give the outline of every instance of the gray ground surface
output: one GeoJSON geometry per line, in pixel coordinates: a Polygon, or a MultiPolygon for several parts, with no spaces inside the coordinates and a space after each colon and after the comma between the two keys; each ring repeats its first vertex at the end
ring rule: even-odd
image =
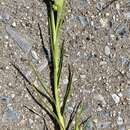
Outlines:
{"type": "MultiPolygon", "coordinates": [[[[115,2],[111,2],[108,0],[70,0],[67,4],[65,21],[61,33],[61,41],[65,39],[65,57],[63,73],[61,83],[62,84],[61,91],[61,96],[62,96],[66,86],[68,73],[67,68],[67,63],[73,64],[75,71],[73,81],[73,92],[69,101],[68,100],[67,117],[72,112],[73,106],[79,101],[83,99],[85,111],[82,118],[84,119],[91,116],[85,126],[85,130],[130,130],[130,0],[116,0],[115,2]]],[[[26,84],[23,79],[10,63],[14,61],[29,79],[32,75],[31,70],[27,63],[28,58],[31,59],[45,79],[47,84],[49,84],[49,80],[48,76],[49,70],[45,56],[42,49],[41,40],[39,34],[38,23],[41,25],[45,46],[48,47],[48,34],[46,5],[40,0],[0,0],[0,130],[42,130],[44,125],[44,124],[41,118],[33,114],[24,107],[24,105],[35,108],[46,116],[45,112],[41,111],[30,97],[25,87],[26,84]]],[[[33,76],[32,80],[36,82],[35,77],[33,76]]],[[[47,116],[48,123],[50,122],[47,116]]]]}

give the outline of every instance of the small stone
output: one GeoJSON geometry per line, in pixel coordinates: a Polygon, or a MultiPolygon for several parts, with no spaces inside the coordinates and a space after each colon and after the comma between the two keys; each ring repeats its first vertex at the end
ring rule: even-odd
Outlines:
{"type": "Polygon", "coordinates": [[[80,22],[83,27],[88,26],[90,25],[90,21],[88,17],[81,16],[77,16],[77,18],[80,22]]]}
{"type": "Polygon", "coordinates": [[[1,5],[5,5],[5,3],[3,2],[1,2],[1,5]]]}
{"type": "Polygon", "coordinates": [[[107,12],[106,15],[107,16],[111,15],[107,12]]]}
{"type": "Polygon", "coordinates": [[[103,96],[99,94],[95,95],[94,94],[94,99],[98,101],[100,101],[104,104],[102,105],[106,105],[106,102],[103,96]]]}
{"type": "Polygon", "coordinates": [[[96,7],[100,12],[103,8],[104,4],[101,0],[101,2],[97,2],[96,7]]]}
{"type": "Polygon", "coordinates": [[[92,120],[94,121],[93,122],[96,124],[98,123],[98,119],[96,118],[92,120]]]}
{"type": "Polygon", "coordinates": [[[123,97],[123,94],[122,93],[118,93],[118,95],[119,97],[123,97]]]}
{"type": "Polygon", "coordinates": [[[17,121],[18,117],[18,113],[10,106],[11,107],[7,107],[5,110],[3,116],[3,120],[2,118],[3,122],[6,121],[17,121]]]}
{"type": "Polygon", "coordinates": [[[118,2],[116,5],[116,9],[119,10],[120,8],[120,4],[118,2]]]}
{"type": "Polygon", "coordinates": [[[1,101],[6,103],[7,105],[9,103],[10,99],[10,97],[6,96],[0,96],[0,99],[1,101]]]}
{"type": "Polygon", "coordinates": [[[113,94],[111,95],[116,104],[118,104],[120,101],[120,97],[118,96],[119,95],[113,94]]]}
{"type": "Polygon", "coordinates": [[[106,19],[102,19],[101,17],[100,22],[102,26],[102,27],[106,27],[107,25],[108,20],[106,19]]]}
{"type": "Polygon", "coordinates": [[[105,61],[101,61],[100,63],[101,67],[102,65],[106,65],[108,63],[105,61]]]}
{"type": "Polygon", "coordinates": [[[6,35],[4,36],[7,41],[9,39],[8,35],[6,35]]]}
{"type": "Polygon", "coordinates": [[[27,6],[26,5],[26,9],[29,9],[31,7],[27,6]]]}
{"type": "Polygon", "coordinates": [[[31,119],[29,119],[27,125],[29,128],[33,128],[33,120],[31,119]]]}
{"type": "Polygon", "coordinates": [[[38,55],[37,55],[36,51],[32,50],[31,51],[32,57],[37,60],[39,59],[38,55]]]}
{"type": "Polygon", "coordinates": [[[2,16],[0,14],[0,20],[3,20],[2,16]]]}
{"type": "Polygon", "coordinates": [[[68,79],[64,79],[63,82],[63,84],[67,84],[68,83],[68,79]]]}
{"type": "Polygon", "coordinates": [[[15,96],[15,94],[11,94],[11,97],[14,98],[15,96]]]}
{"type": "Polygon", "coordinates": [[[16,27],[16,23],[15,20],[12,24],[12,27],[16,27]]]}
{"type": "Polygon", "coordinates": [[[86,77],[86,75],[80,75],[81,79],[85,79],[86,77]]]}
{"type": "Polygon", "coordinates": [[[105,53],[108,57],[109,56],[111,52],[109,46],[105,46],[105,53]]]}
{"type": "Polygon", "coordinates": [[[128,57],[121,57],[122,66],[123,65],[128,65],[129,64],[129,60],[128,57]]]}
{"type": "Polygon", "coordinates": [[[123,121],[122,117],[119,116],[117,119],[117,124],[119,125],[123,125],[123,121]]]}
{"type": "Polygon", "coordinates": [[[39,65],[38,70],[39,72],[43,71],[47,66],[48,64],[47,60],[45,60],[39,65]]]}
{"type": "Polygon", "coordinates": [[[116,34],[118,34],[122,36],[126,34],[126,29],[124,23],[122,23],[118,25],[115,29],[116,34]]]}
{"type": "Polygon", "coordinates": [[[32,44],[29,42],[23,37],[14,30],[14,28],[8,25],[6,25],[6,31],[10,36],[17,44],[23,51],[24,53],[29,54],[30,51],[32,47],[32,44]]]}
{"type": "Polygon", "coordinates": [[[11,82],[9,82],[8,85],[10,88],[12,86],[11,82]]]}
{"type": "Polygon", "coordinates": [[[98,122],[97,124],[97,128],[100,129],[105,129],[110,128],[111,124],[111,122],[98,122]]]}
{"type": "Polygon", "coordinates": [[[34,83],[34,84],[37,88],[39,86],[38,81],[39,80],[35,80],[34,83]]]}
{"type": "Polygon", "coordinates": [[[130,20],[130,11],[126,13],[124,13],[124,17],[128,20],[130,20]]]}

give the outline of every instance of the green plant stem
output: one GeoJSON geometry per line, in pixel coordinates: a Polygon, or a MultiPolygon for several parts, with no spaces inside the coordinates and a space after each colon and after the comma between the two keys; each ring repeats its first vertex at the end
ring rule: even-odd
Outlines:
{"type": "Polygon", "coordinates": [[[61,113],[60,108],[59,92],[57,91],[59,91],[58,86],[58,69],[59,69],[58,67],[59,63],[58,65],[59,58],[58,43],[58,37],[57,33],[58,34],[56,30],[55,24],[54,13],[52,8],[51,11],[51,22],[50,20],[51,24],[50,22],[51,26],[51,37],[52,41],[51,39],[52,44],[51,42],[52,52],[53,63],[54,67],[53,65],[54,69],[53,67],[54,71],[54,88],[55,100],[56,104],[55,104],[57,115],[62,125],[62,128],[60,125],[60,130],[65,130],[64,119],[61,113]]]}

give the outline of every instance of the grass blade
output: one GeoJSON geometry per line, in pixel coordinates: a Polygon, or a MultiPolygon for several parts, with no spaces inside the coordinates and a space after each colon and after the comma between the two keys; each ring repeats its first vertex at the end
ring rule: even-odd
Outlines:
{"type": "Polygon", "coordinates": [[[58,77],[58,83],[57,83],[59,87],[59,83],[62,69],[63,63],[64,51],[64,41],[63,41],[60,54],[60,59],[59,64],[58,77]]]}
{"type": "Polygon", "coordinates": [[[46,111],[48,115],[49,115],[55,119],[59,125],[59,127],[60,125],[62,129],[62,125],[59,119],[55,113],[53,111],[47,104],[44,100],[43,102],[43,100],[39,93],[37,93],[34,89],[35,93],[35,96],[31,93],[29,89],[27,87],[27,90],[33,99],[42,109],[46,111]]]}
{"type": "Polygon", "coordinates": [[[73,111],[70,116],[70,118],[66,127],[66,130],[69,130],[70,125],[71,127],[72,122],[74,119],[78,110],[79,110],[79,108],[82,102],[81,101],[77,104],[79,105],[75,105],[73,111]]]}
{"type": "Polygon", "coordinates": [[[17,65],[16,67],[16,65],[12,63],[13,66],[19,73],[29,85],[33,87],[34,90],[35,88],[35,91],[45,97],[50,103],[53,101],[50,99],[51,98],[46,95],[47,94],[42,94],[44,93],[40,91],[35,85],[35,84],[30,81],[18,67],[17,65]],[[51,101],[51,102],[50,102],[50,101],[51,101]]]}
{"type": "Polygon", "coordinates": [[[80,122],[80,118],[83,111],[83,105],[81,103],[76,113],[75,118],[75,129],[73,130],[80,130],[81,127],[80,122]]]}
{"type": "Polygon", "coordinates": [[[35,91],[35,96],[32,94],[28,87],[26,87],[26,88],[28,92],[36,103],[44,110],[46,111],[49,116],[54,118],[61,127],[62,127],[62,125],[57,116],[53,111],[47,104],[47,103],[44,102],[40,94],[40,93],[37,92],[36,87],[33,83],[31,83],[19,68],[14,64],[12,64],[14,67],[20,74],[25,80],[27,83],[30,83],[28,84],[32,86],[34,91],[35,91]]]}
{"type": "Polygon", "coordinates": [[[48,125],[47,127],[46,119],[42,116],[40,116],[42,115],[38,113],[35,109],[31,108],[27,107],[29,106],[23,106],[31,112],[37,115],[42,118],[44,122],[44,126],[43,130],[48,130],[48,125]]]}
{"type": "Polygon", "coordinates": [[[43,81],[43,78],[42,80],[38,71],[37,71],[34,65],[30,63],[31,66],[35,74],[43,88],[50,98],[50,99],[55,105],[55,100],[54,99],[51,95],[49,91],[45,85],[43,81]]]}
{"type": "Polygon", "coordinates": [[[61,108],[61,112],[63,116],[64,113],[66,104],[68,97],[69,97],[72,84],[72,80],[73,74],[71,71],[70,66],[68,67],[69,71],[68,82],[65,94],[63,101],[62,107],[61,108]]]}
{"type": "Polygon", "coordinates": [[[35,114],[44,119],[43,116],[40,115],[35,109],[31,108],[27,107],[29,106],[23,106],[26,108],[31,112],[35,114]]]}
{"type": "Polygon", "coordinates": [[[88,118],[84,120],[80,123],[80,126],[84,126],[92,116],[88,116],[90,117],[86,117],[88,118]]]}

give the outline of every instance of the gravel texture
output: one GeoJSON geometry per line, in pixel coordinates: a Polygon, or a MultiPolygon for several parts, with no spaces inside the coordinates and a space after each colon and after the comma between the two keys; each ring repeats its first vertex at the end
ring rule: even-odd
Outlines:
{"type": "MultiPolygon", "coordinates": [[[[66,111],[68,118],[75,104],[82,100],[84,104],[84,113],[81,119],[85,119],[91,116],[85,125],[85,130],[130,130],[130,0],[71,0],[66,3],[65,20],[61,32],[61,38],[60,42],[65,41],[65,57],[61,83],[61,98],[66,87],[68,74],[67,65],[71,63],[74,67],[73,90],[71,94],[66,111]]],[[[47,60],[42,48],[38,23],[41,28],[45,46],[49,49],[48,27],[47,16],[47,9],[45,3],[40,0],[0,0],[0,123],[0,130],[43,130],[44,126],[44,121],[38,116],[32,113],[23,106],[27,106],[35,109],[40,113],[41,113],[46,117],[48,124],[51,123],[46,113],[39,108],[29,95],[26,89],[27,84],[24,80],[12,65],[11,63],[15,63],[30,80],[37,82],[27,62],[29,59],[36,65],[38,70],[44,78],[47,85],[49,85],[49,70],[47,60]]]]}

